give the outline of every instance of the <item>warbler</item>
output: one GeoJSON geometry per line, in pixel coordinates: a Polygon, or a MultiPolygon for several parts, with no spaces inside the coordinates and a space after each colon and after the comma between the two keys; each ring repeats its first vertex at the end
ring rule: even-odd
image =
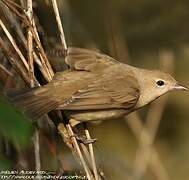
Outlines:
{"type": "Polygon", "coordinates": [[[153,101],[164,94],[173,90],[187,90],[187,88],[181,85],[170,75],[164,72],[157,70],[148,70],[134,67],[120,62],[107,55],[91,50],[79,48],[69,47],[65,59],[66,64],[69,66],[69,69],[56,73],[52,81],[45,85],[15,97],[14,102],[23,109],[24,112],[33,119],[36,120],[52,110],[59,109],[63,110],[69,119],[74,119],[76,122],[105,120],[122,117],[140,108],[153,101]]]}

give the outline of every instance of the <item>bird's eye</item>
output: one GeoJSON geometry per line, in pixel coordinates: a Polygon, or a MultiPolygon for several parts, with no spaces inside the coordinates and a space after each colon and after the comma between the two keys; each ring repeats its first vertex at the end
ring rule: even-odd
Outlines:
{"type": "Polygon", "coordinates": [[[162,80],[159,80],[156,82],[158,86],[164,86],[165,84],[166,83],[162,80]]]}

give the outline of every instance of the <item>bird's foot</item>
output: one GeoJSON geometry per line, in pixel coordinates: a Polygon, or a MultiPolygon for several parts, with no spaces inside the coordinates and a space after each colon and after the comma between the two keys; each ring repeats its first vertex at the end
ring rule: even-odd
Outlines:
{"type": "Polygon", "coordinates": [[[87,139],[87,137],[83,135],[84,136],[77,135],[79,134],[75,134],[70,137],[75,137],[78,141],[84,144],[88,144],[95,143],[97,140],[97,138],[89,139],[87,139]]]}

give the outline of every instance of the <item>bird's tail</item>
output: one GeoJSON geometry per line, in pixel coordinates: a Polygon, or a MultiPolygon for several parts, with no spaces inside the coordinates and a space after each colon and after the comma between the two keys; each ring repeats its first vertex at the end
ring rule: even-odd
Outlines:
{"type": "Polygon", "coordinates": [[[16,95],[14,94],[15,95],[9,93],[9,97],[14,104],[23,111],[25,115],[29,117],[33,120],[36,120],[40,118],[45,114],[51,111],[52,110],[57,108],[58,104],[58,103],[52,100],[47,94],[49,92],[45,92],[44,89],[40,88],[36,88],[36,89],[28,91],[24,93],[16,93],[16,95]]]}

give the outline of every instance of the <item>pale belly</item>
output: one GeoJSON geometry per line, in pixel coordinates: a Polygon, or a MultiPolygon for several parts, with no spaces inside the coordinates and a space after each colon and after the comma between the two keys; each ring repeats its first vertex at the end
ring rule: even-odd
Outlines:
{"type": "Polygon", "coordinates": [[[67,111],[65,112],[69,119],[74,119],[78,121],[100,121],[114,119],[119,118],[129,113],[130,113],[130,111],[123,109],[109,109],[107,110],[98,110],[82,111],[67,111]]]}

